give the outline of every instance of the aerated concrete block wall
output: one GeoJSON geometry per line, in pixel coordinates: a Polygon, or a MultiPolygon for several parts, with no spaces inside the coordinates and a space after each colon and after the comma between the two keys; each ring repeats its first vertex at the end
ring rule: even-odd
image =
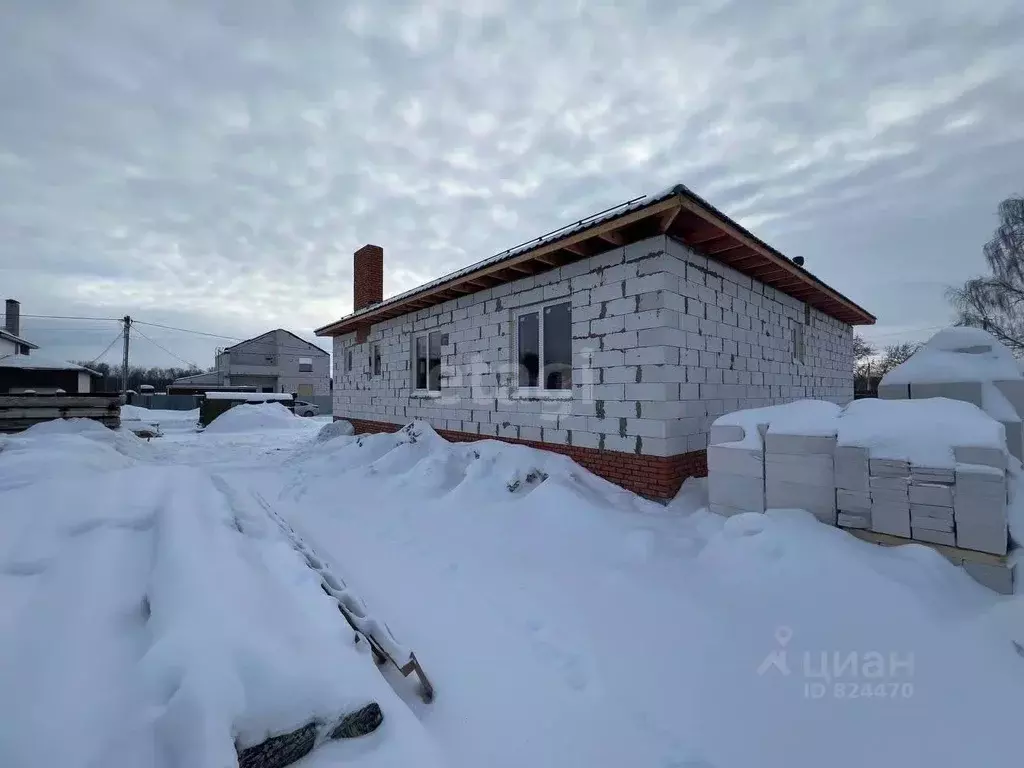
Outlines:
{"type": "Polygon", "coordinates": [[[374,325],[363,341],[354,333],[334,338],[335,417],[400,424],[421,418],[437,429],[659,456],[673,456],[706,449],[711,421],[730,411],[814,397],[844,403],[853,397],[853,347],[851,327],[712,260],[667,237],[660,236],[374,325]],[[573,391],[570,399],[516,399],[513,385],[512,334],[514,309],[564,298],[572,302],[573,391]],[[442,348],[441,394],[423,396],[412,391],[412,334],[434,328],[447,335],[442,348]],[[799,326],[804,339],[803,361],[795,360],[794,329],[799,326]],[[381,374],[373,374],[373,349],[380,345],[381,374]],[[347,371],[347,353],[352,352],[353,368],[347,371]]]}

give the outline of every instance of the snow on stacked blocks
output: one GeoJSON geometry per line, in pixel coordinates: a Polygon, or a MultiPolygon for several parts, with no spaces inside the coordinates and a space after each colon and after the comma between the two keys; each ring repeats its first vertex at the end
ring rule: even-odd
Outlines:
{"type": "Polygon", "coordinates": [[[984,330],[964,327],[954,327],[940,330],[905,362],[885,375],[879,384],[878,393],[880,399],[925,399],[942,397],[972,403],[1004,426],[1008,451],[1019,460],[1024,460],[1024,377],[1017,361],[1006,347],[984,330]]]}
{"type": "Polygon", "coordinates": [[[707,457],[709,472],[708,488],[710,509],[724,515],[755,511],[762,512],[768,507],[791,507],[807,509],[828,522],[835,524],[835,499],[832,460],[836,439],[835,431],[830,427],[839,411],[839,406],[824,401],[801,401],[783,405],[740,411],[720,417],[712,426],[707,457]]]}
{"type": "MultiPolygon", "coordinates": [[[[923,400],[859,400],[841,409],[831,403],[810,401],[728,414],[715,422],[708,454],[710,504],[713,511],[725,514],[785,507],[806,508],[822,521],[847,528],[995,555],[994,562],[1007,553],[1008,456],[1003,426],[973,404],[944,398],[923,400]],[[758,494],[758,483],[763,482],[764,496],[758,494]]],[[[1003,592],[1013,587],[1009,568],[1003,564],[985,565],[944,553],[978,580],[1003,592]]]]}
{"type": "Polygon", "coordinates": [[[711,427],[707,452],[709,505],[712,511],[723,516],[729,516],[743,512],[761,512],[765,511],[764,486],[763,432],[767,428],[773,408],[762,408],[735,412],[719,418],[711,427]]]}
{"type": "Polygon", "coordinates": [[[838,451],[856,451],[861,457],[868,455],[868,483],[871,505],[871,528],[875,532],[1001,555],[1005,554],[1007,545],[1006,449],[1003,426],[969,403],[943,398],[903,401],[859,400],[846,407],[840,419],[838,451]]]}
{"type": "Polygon", "coordinates": [[[837,523],[836,489],[834,459],[837,442],[837,416],[840,410],[834,403],[819,401],[801,401],[784,407],[768,427],[765,439],[765,500],[767,508],[797,508],[807,510],[823,522],[833,525],[837,523]]]}

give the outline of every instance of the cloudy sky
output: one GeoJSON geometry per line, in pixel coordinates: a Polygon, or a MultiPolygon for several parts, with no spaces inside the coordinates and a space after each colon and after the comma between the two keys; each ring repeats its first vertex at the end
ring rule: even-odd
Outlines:
{"type": "MultiPolygon", "coordinates": [[[[880,343],[924,338],[951,318],[943,290],[982,269],[980,249],[993,230],[997,202],[1024,189],[1024,5],[1020,0],[848,0],[712,0],[684,3],[668,0],[421,0],[417,1],[257,0],[3,0],[0,11],[0,293],[21,299],[24,315],[123,317],[241,339],[281,325],[303,335],[351,310],[351,251],[369,241],[385,247],[385,296],[401,291],[607,206],[680,180],[790,256],[804,255],[808,268],[879,316],[866,335],[880,343]]],[[[25,318],[22,331],[58,356],[92,360],[117,334],[116,322],[25,318]]],[[[134,362],[175,365],[179,358],[208,366],[221,339],[140,325],[153,342],[136,338],[134,362]]]]}

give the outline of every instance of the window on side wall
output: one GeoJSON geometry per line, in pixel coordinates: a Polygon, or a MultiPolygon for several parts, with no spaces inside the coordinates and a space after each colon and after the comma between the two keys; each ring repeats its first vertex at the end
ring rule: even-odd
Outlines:
{"type": "Polygon", "coordinates": [[[346,356],[346,373],[350,373],[352,371],[353,363],[353,354],[351,350],[348,350],[346,356]]]}
{"type": "Polygon", "coordinates": [[[373,375],[377,376],[381,374],[381,356],[379,343],[373,346],[372,365],[373,375]]]}
{"type": "Polygon", "coordinates": [[[298,362],[299,364],[299,372],[313,372],[313,363],[312,358],[304,357],[300,357],[298,362]]]}
{"type": "Polygon", "coordinates": [[[519,310],[514,315],[514,359],[517,365],[516,382],[517,390],[523,394],[572,391],[572,336],[571,301],[563,301],[519,310]]]}
{"type": "Polygon", "coordinates": [[[441,342],[441,331],[433,331],[428,333],[413,335],[413,389],[417,392],[427,393],[432,392],[440,392],[441,342]]]}
{"type": "Polygon", "coordinates": [[[795,363],[805,363],[805,345],[804,326],[797,324],[792,327],[793,359],[795,363]]]}

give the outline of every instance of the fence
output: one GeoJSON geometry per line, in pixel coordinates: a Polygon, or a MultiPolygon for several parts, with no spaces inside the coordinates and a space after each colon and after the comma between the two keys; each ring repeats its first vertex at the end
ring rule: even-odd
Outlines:
{"type": "Polygon", "coordinates": [[[186,411],[198,408],[199,398],[194,395],[139,394],[130,394],[127,399],[130,405],[157,410],[175,410],[186,411]]]}
{"type": "MultiPolygon", "coordinates": [[[[140,407],[157,410],[180,410],[185,411],[198,408],[200,397],[196,395],[135,394],[129,396],[129,404],[140,407]]],[[[317,395],[319,396],[301,397],[297,399],[319,405],[321,415],[331,415],[333,408],[331,395],[317,395]]]]}

